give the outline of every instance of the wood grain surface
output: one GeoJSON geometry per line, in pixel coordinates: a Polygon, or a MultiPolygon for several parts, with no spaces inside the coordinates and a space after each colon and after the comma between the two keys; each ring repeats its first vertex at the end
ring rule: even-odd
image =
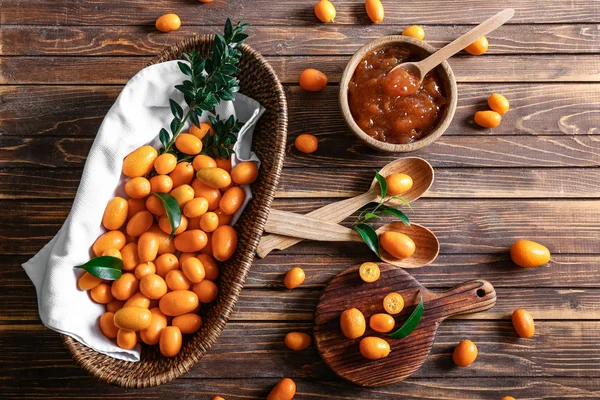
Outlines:
{"type": "MultiPolygon", "coordinates": [[[[269,0],[253,0],[251,5],[244,0],[217,1],[208,5],[199,5],[194,2],[183,2],[176,0],[165,0],[158,3],[143,3],[136,0],[121,0],[117,8],[110,0],[98,0],[93,2],[82,2],[75,0],[22,0],[18,2],[3,0],[3,16],[0,20],[1,24],[30,24],[87,25],[153,25],[157,15],[170,11],[177,11],[194,25],[211,24],[222,24],[225,16],[234,16],[247,22],[258,25],[266,23],[276,25],[305,25],[318,23],[313,11],[314,2],[295,0],[274,2],[269,0]]],[[[508,0],[494,3],[486,1],[456,0],[441,4],[434,0],[410,0],[406,2],[390,2],[385,5],[385,24],[434,23],[438,24],[479,23],[494,9],[503,8],[514,8],[517,13],[513,23],[555,23],[600,22],[600,13],[594,0],[581,0],[574,2],[567,0],[508,0]]],[[[338,13],[335,20],[337,24],[364,24],[368,21],[362,1],[341,0],[336,2],[338,13]]]]}
{"type": "MultiPolygon", "coordinates": [[[[568,54],[546,55],[498,55],[478,58],[476,62],[464,53],[453,58],[450,62],[458,83],[467,82],[600,82],[600,60],[593,54],[576,55],[577,62],[572,62],[573,56],[568,54]],[[540,70],[539,64],[546,66],[540,70]]],[[[37,57],[33,56],[0,56],[0,84],[68,84],[106,84],[121,85],[147,64],[151,57],[116,56],[112,57],[89,56],[90,57],[60,56],[37,57]],[[45,68],[43,70],[38,67],[43,62],[45,68]]],[[[328,76],[329,82],[338,83],[344,67],[350,56],[330,56],[318,55],[288,57],[282,56],[269,56],[265,57],[277,72],[278,76],[283,83],[297,83],[300,72],[309,67],[317,67],[328,76]]]]}
{"type": "MultiPolygon", "coordinates": [[[[544,135],[563,135],[600,134],[597,122],[600,117],[600,84],[547,84],[543,85],[516,83],[466,83],[459,85],[460,95],[454,121],[444,135],[485,136],[520,134],[531,136],[544,135]],[[504,123],[492,130],[479,128],[472,124],[473,111],[485,109],[486,93],[505,93],[511,102],[511,112],[503,116],[504,123]]],[[[8,136],[30,136],[93,137],[105,115],[120,91],[118,86],[10,86],[0,86],[0,95],[6,107],[0,108],[0,134],[8,136]],[[72,112],[77,106],[77,114],[72,112]]],[[[342,119],[337,101],[337,87],[329,87],[316,95],[305,92],[297,86],[286,86],[286,94],[289,102],[290,124],[290,135],[294,137],[301,133],[345,135],[349,133],[342,119]],[[320,107],[306,107],[317,97],[320,107]]]]}
{"type": "MultiPolygon", "coordinates": [[[[32,55],[115,56],[121,55],[142,56],[153,56],[166,46],[193,34],[210,34],[219,29],[221,25],[199,25],[193,26],[185,24],[177,31],[165,35],[150,28],[141,29],[137,26],[64,26],[48,25],[44,26],[6,25],[0,38],[2,54],[15,56],[32,55]]],[[[383,35],[399,34],[404,27],[397,25],[313,25],[286,30],[276,26],[252,26],[253,35],[248,39],[248,43],[264,55],[350,55],[367,41],[383,35]]],[[[526,24],[504,25],[487,36],[493,44],[487,54],[517,54],[598,53],[600,33],[595,24],[548,25],[526,24]]],[[[424,25],[427,35],[427,42],[438,49],[469,29],[469,25],[424,25]]]]}
{"type": "Polygon", "coordinates": [[[298,399],[497,399],[509,395],[519,399],[600,399],[600,278],[600,21],[598,0],[452,0],[384,1],[385,21],[373,26],[364,13],[364,0],[336,0],[335,24],[319,24],[312,10],[314,1],[218,0],[205,5],[193,0],[140,1],[0,0],[0,208],[0,314],[0,398],[113,398],[188,398],[263,399],[282,376],[295,379],[298,399]],[[249,44],[266,56],[285,85],[289,106],[290,140],[275,207],[304,214],[325,204],[366,191],[375,171],[396,157],[377,153],[360,144],[346,129],[336,100],[340,75],[349,57],[367,41],[383,35],[398,34],[408,25],[423,24],[428,42],[438,49],[486,18],[507,6],[517,9],[513,21],[489,35],[489,53],[476,58],[463,54],[449,60],[458,81],[459,101],[454,121],[437,143],[415,154],[434,165],[436,178],[429,192],[415,203],[411,218],[432,230],[441,240],[441,253],[431,266],[410,271],[427,289],[442,290],[472,279],[488,279],[497,290],[497,306],[486,312],[444,322],[423,368],[404,382],[383,388],[360,388],[339,379],[319,357],[314,345],[301,352],[291,352],[282,341],[288,331],[312,331],[313,310],[324,287],[339,271],[374,258],[361,244],[305,242],[255,261],[232,319],[210,353],[183,378],[150,390],[128,391],[95,382],[74,364],[56,333],[45,329],[38,318],[35,290],[20,266],[57,233],[70,209],[89,149],[104,116],[125,83],[160,50],[187,36],[219,31],[227,15],[251,23],[249,44]],[[521,237],[538,241],[552,250],[552,262],[540,269],[521,269],[509,260],[507,248],[521,237]],[[502,93],[511,101],[511,109],[497,129],[480,129],[471,122],[475,111],[486,109],[485,100],[490,93],[502,93]],[[515,308],[527,308],[536,320],[536,337],[526,341],[516,338],[509,316],[515,308]],[[297,84],[299,72],[311,66],[327,72],[330,84],[322,93],[306,93],[297,84]],[[454,367],[450,358],[455,344],[468,337],[479,346],[479,359],[468,369],[454,367]],[[153,28],[156,17],[167,12],[178,12],[184,24],[179,31],[163,35],[153,28]],[[314,133],[320,140],[319,150],[310,156],[297,152],[292,141],[301,133],[314,133]],[[295,265],[306,270],[306,282],[292,292],[283,287],[283,275],[295,265]]]}

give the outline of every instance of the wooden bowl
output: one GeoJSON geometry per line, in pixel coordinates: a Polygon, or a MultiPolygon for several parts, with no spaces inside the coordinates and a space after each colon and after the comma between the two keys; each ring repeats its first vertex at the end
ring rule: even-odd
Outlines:
{"type": "Polygon", "coordinates": [[[370,136],[361,129],[355,121],[351,113],[348,102],[348,85],[354,74],[356,68],[365,55],[378,48],[400,45],[413,49],[422,59],[435,52],[435,48],[423,41],[411,37],[394,35],[379,38],[367,43],[354,54],[346,66],[341,78],[339,96],[339,100],[344,120],[352,132],[369,146],[381,151],[394,153],[415,151],[432,143],[440,137],[450,125],[456,109],[457,101],[457,86],[455,77],[448,63],[444,62],[436,68],[443,86],[448,102],[445,113],[436,129],[420,140],[406,144],[393,144],[380,141],[370,136]]]}
{"type": "MultiPolygon", "coordinates": [[[[240,49],[243,55],[240,62],[240,92],[258,101],[266,110],[255,129],[252,149],[261,160],[260,176],[252,186],[253,199],[235,226],[239,236],[239,245],[233,257],[222,265],[220,278],[216,281],[220,293],[214,302],[202,306],[203,325],[200,331],[189,337],[184,337],[183,347],[177,357],[167,358],[162,356],[157,346],[143,345],[141,361],[136,363],[117,360],[97,352],[63,334],[63,341],[72,354],[74,359],[82,368],[101,381],[127,388],[141,388],[163,384],[187,372],[209,350],[224,328],[233,310],[254,258],[255,251],[267,220],[270,208],[279,179],[284,160],[287,131],[287,104],[283,88],[272,68],[262,56],[247,45],[241,45],[240,49]]],[[[211,52],[213,35],[198,35],[181,41],[163,51],[148,64],[152,64],[182,58],[182,52],[195,50],[205,57],[211,52]]]]}

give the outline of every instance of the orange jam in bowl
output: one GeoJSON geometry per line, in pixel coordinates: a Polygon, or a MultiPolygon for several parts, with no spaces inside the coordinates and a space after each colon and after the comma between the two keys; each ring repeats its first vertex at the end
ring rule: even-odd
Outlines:
{"type": "Polygon", "coordinates": [[[365,133],[379,141],[396,144],[406,144],[420,140],[436,129],[445,115],[448,102],[441,79],[435,69],[427,74],[420,84],[415,76],[400,67],[390,73],[393,68],[404,62],[417,61],[423,58],[413,50],[400,44],[376,49],[366,54],[358,64],[348,85],[348,103],[352,116],[356,123],[365,133]]]}

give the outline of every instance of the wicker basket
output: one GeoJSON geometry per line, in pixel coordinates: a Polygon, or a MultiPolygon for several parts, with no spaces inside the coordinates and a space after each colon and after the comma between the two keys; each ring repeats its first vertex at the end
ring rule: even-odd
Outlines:
{"type": "MultiPolygon", "coordinates": [[[[200,331],[191,337],[185,338],[182,349],[178,356],[171,358],[162,357],[157,346],[143,346],[141,362],[135,363],[117,360],[94,351],[71,338],[63,335],[63,341],[72,354],[74,359],[82,368],[101,381],[127,388],[142,388],[163,384],[187,372],[211,347],[222,331],[233,310],[250,268],[266,222],[284,161],[287,127],[287,105],[283,88],[272,68],[261,55],[248,46],[242,45],[240,49],[243,55],[240,62],[240,91],[262,104],[266,109],[256,128],[252,148],[262,161],[260,178],[252,185],[253,199],[236,225],[239,236],[239,246],[233,258],[224,264],[218,281],[219,295],[215,302],[203,306],[202,313],[204,323],[200,331]]],[[[151,61],[148,65],[181,58],[182,53],[194,49],[207,56],[211,49],[213,36],[203,35],[185,39],[165,50],[151,61]]]]}

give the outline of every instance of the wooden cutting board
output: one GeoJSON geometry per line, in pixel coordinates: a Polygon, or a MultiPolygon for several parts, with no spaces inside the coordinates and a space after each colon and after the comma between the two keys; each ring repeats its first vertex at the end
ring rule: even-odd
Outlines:
{"type": "Polygon", "coordinates": [[[403,269],[388,264],[380,263],[381,275],[375,283],[364,283],[358,273],[359,266],[352,267],[336,275],[324,289],[316,308],[313,329],[314,339],[321,357],[332,370],[342,378],[362,386],[381,386],[396,383],[408,377],[420,368],[431,350],[438,327],[446,318],[456,315],[483,311],[495,306],[496,294],[492,285],[484,280],[473,280],[456,286],[446,291],[429,291],[403,269]],[[371,315],[385,312],[383,308],[383,299],[389,292],[396,292],[402,295],[406,305],[402,312],[395,316],[396,324],[394,331],[403,324],[419,302],[421,293],[423,296],[424,310],[420,323],[412,333],[403,339],[391,339],[388,334],[377,333],[369,328],[368,320],[371,315]],[[367,329],[363,337],[352,340],[346,338],[341,331],[339,321],[341,313],[345,310],[353,307],[359,309],[364,315],[367,322],[367,329]],[[376,336],[385,339],[390,345],[391,351],[388,357],[375,361],[364,358],[359,351],[359,341],[366,336],[376,336]]]}

